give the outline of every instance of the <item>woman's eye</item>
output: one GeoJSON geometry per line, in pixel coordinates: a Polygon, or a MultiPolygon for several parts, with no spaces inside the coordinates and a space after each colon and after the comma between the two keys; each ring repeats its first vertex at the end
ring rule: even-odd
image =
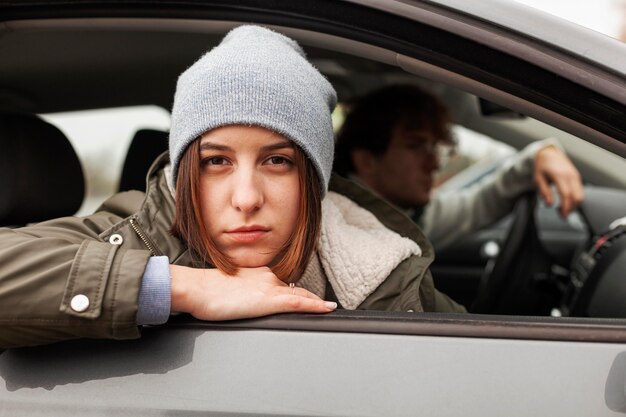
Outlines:
{"type": "Polygon", "coordinates": [[[291,161],[284,157],[280,156],[273,156],[268,159],[268,163],[272,165],[288,164],[292,162],[291,161]]]}
{"type": "Polygon", "coordinates": [[[225,158],[221,157],[211,157],[209,158],[205,158],[202,160],[202,164],[205,165],[224,165],[228,162],[225,158]]]}

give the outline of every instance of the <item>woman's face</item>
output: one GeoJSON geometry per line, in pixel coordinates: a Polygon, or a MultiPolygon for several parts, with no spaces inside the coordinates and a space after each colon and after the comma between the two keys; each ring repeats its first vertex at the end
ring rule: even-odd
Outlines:
{"type": "Polygon", "coordinates": [[[227,255],[239,267],[257,267],[270,265],[295,228],[300,202],[300,191],[298,169],[295,163],[295,150],[292,142],[281,135],[260,127],[240,126],[236,125],[221,127],[207,132],[200,139],[200,149],[201,171],[200,188],[202,216],[208,232],[220,251],[227,255]]]}

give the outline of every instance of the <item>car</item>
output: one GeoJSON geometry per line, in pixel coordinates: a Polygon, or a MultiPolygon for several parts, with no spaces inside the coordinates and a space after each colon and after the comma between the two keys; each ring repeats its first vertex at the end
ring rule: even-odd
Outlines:
{"type": "MultiPolygon", "coordinates": [[[[264,24],[299,41],[312,61],[337,88],[341,110],[354,98],[383,85],[412,82],[437,93],[451,110],[454,124],[518,148],[545,137],[557,137],[578,168],[585,182],[586,199],[577,212],[565,220],[537,202],[535,194],[523,195],[508,220],[478,232],[439,253],[432,269],[437,287],[468,307],[472,314],[353,311],[340,310],[326,315],[288,314],[229,322],[202,322],[185,315],[174,315],[165,326],[144,326],[141,339],[126,341],[76,340],[47,346],[10,349],[0,352],[0,415],[137,415],[460,416],[618,416],[626,411],[626,286],[623,279],[626,263],[626,103],[626,45],[512,1],[410,0],[320,0],[307,2],[242,0],[90,0],[0,1],[0,114],[42,118],[50,122],[50,143],[42,141],[34,147],[23,138],[0,137],[3,150],[0,224],[12,227],[62,215],[75,215],[86,201],[82,193],[84,175],[89,198],[105,198],[93,188],[106,182],[116,192],[126,156],[136,163],[146,152],[129,152],[130,138],[111,130],[93,158],[74,163],[71,149],[51,145],[69,112],[79,117],[113,109],[122,117],[134,118],[130,105],[170,110],[177,76],[232,28],[245,23],[264,24]],[[75,187],[64,195],[46,194],[71,182],[75,187]],[[114,163],[100,163],[114,153],[114,163]]],[[[151,149],[164,146],[167,127],[160,118],[150,130],[151,149]]],[[[85,142],[93,142],[101,127],[87,123],[85,142]]]]}

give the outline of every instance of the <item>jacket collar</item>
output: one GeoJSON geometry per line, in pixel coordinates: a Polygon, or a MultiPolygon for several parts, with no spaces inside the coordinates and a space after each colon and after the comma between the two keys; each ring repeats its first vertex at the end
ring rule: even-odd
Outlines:
{"type": "Polygon", "coordinates": [[[164,152],[152,164],[148,173],[145,199],[136,217],[140,225],[151,238],[162,254],[167,255],[171,263],[180,264],[191,264],[189,251],[181,241],[171,235],[170,231],[175,215],[175,199],[169,186],[165,168],[169,163],[169,157],[168,152],[164,152]]]}
{"type": "Polygon", "coordinates": [[[321,296],[326,293],[325,282],[329,282],[340,304],[347,309],[356,309],[396,268],[404,260],[412,256],[421,256],[421,250],[417,243],[392,231],[383,225],[373,214],[346,197],[331,191],[327,195],[322,204],[322,221],[317,251],[306,270],[299,285],[321,296]]]}

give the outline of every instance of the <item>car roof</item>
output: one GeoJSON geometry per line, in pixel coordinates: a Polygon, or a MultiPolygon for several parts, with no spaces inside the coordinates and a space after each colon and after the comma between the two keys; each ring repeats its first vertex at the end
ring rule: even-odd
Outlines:
{"type": "MultiPolygon", "coordinates": [[[[19,2],[0,0],[0,6],[8,17],[13,13],[16,19],[4,22],[0,28],[7,46],[0,51],[11,52],[11,44],[20,47],[29,46],[31,52],[24,54],[25,64],[32,58],[48,68],[58,67],[58,59],[62,57],[64,62],[86,70],[107,56],[107,65],[115,69],[116,58],[127,67],[134,68],[133,56],[140,62],[154,62],[163,78],[156,79],[157,74],[132,74],[118,82],[131,84],[130,77],[150,77],[148,81],[157,81],[179,73],[203,51],[216,44],[221,36],[217,27],[225,28],[236,24],[248,15],[253,16],[271,7],[244,1],[230,7],[232,20],[220,19],[220,13],[214,13],[212,30],[207,30],[207,24],[200,19],[193,22],[188,14],[169,15],[165,18],[159,11],[168,11],[168,2],[146,1],[117,1],[112,6],[111,2],[74,0],[23,1],[19,2]],[[107,21],[104,17],[118,17],[114,23],[109,19],[109,30],[124,31],[124,45],[116,45],[114,36],[107,37],[107,21]],[[72,36],[75,49],[59,49],[59,41],[66,45],[72,36]],[[50,19],[50,13],[45,13],[46,8],[53,6],[58,19],[50,19]],[[82,25],[75,19],[89,17],[91,21],[82,25]],[[186,28],[176,21],[177,17],[184,18],[186,28]],[[81,32],[81,36],[72,33],[72,26],[81,32]],[[36,20],[37,16],[46,16],[45,21],[36,20]],[[15,35],[21,38],[12,40],[15,35]]],[[[332,9],[343,3],[351,3],[370,9],[406,17],[416,22],[439,27],[449,32],[530,61],[583,85],[590,86],[594,82],[579,71],[586,64],[594,67],[594,72],[611,81],[601,92],[621,103],[626,104],[626,90],[610,86],[626,81],[626,62],[620,58],[626,51],[626,45],[606,36],[510,0],[487,0],[479,2],[468,2],[460,0],[397,1],[354,0],[327,2],[327,7],[318,2],[316,9],[332,9]]],[[[289,21],[286,12],[301,20],[312,7],[305,2],[272,5],[279,18],[265,24],[279,24],[284,27],[302,25],[289,21]]],[[[14,75],[22,69],[17,64],[1,59],[0,74],[14,75]]],[[[190,1],[177,5],[220,8],[220,2],[190,1]]],[[[323,22],[317,22],[315,32],[337,33],[336,29],[325,27],[323,22]]],[[[331,57],[326,49],[326,58],[344,62],[351,58],[337,54],[331,57]]],[[[359,21],[355,20],[352,30],[359,31],[359,21]]],[[[144,94],[146,100],[159,94],[155,91],[152,97],[148,93],[144,94]]],[[[317,57],[317,52],[310,52],[314,61],[317,57]]],[[[159,96],[160,102],[169,104],[164,98],[159,96]]],[[[347,38],[352,35],[344,31],[347,38]]],[[[170,81],[168,91],[173,88],[170,81]]]]}
{"type": "MultiPolygon", "coordinates": [[[[486,22],[493,27],[498,27],[539,44],[548,45],[552,48],[559,49],[565,53],[587,61],[608,71],[622,76],[626,75],[626,62],[621,58],[626,51],[626,44],[616,39],[521,3],[509,0],[482,0],[478,2],[469,2],[461,0],[430,0],[426,2],[449,8],[477,20],[486,22]]],[[[491,41],[491,46],[498,47],[496,43],[491,41]]],[[[507,48],[511,45],[501,45],[500,48],[507,48]]]]}

